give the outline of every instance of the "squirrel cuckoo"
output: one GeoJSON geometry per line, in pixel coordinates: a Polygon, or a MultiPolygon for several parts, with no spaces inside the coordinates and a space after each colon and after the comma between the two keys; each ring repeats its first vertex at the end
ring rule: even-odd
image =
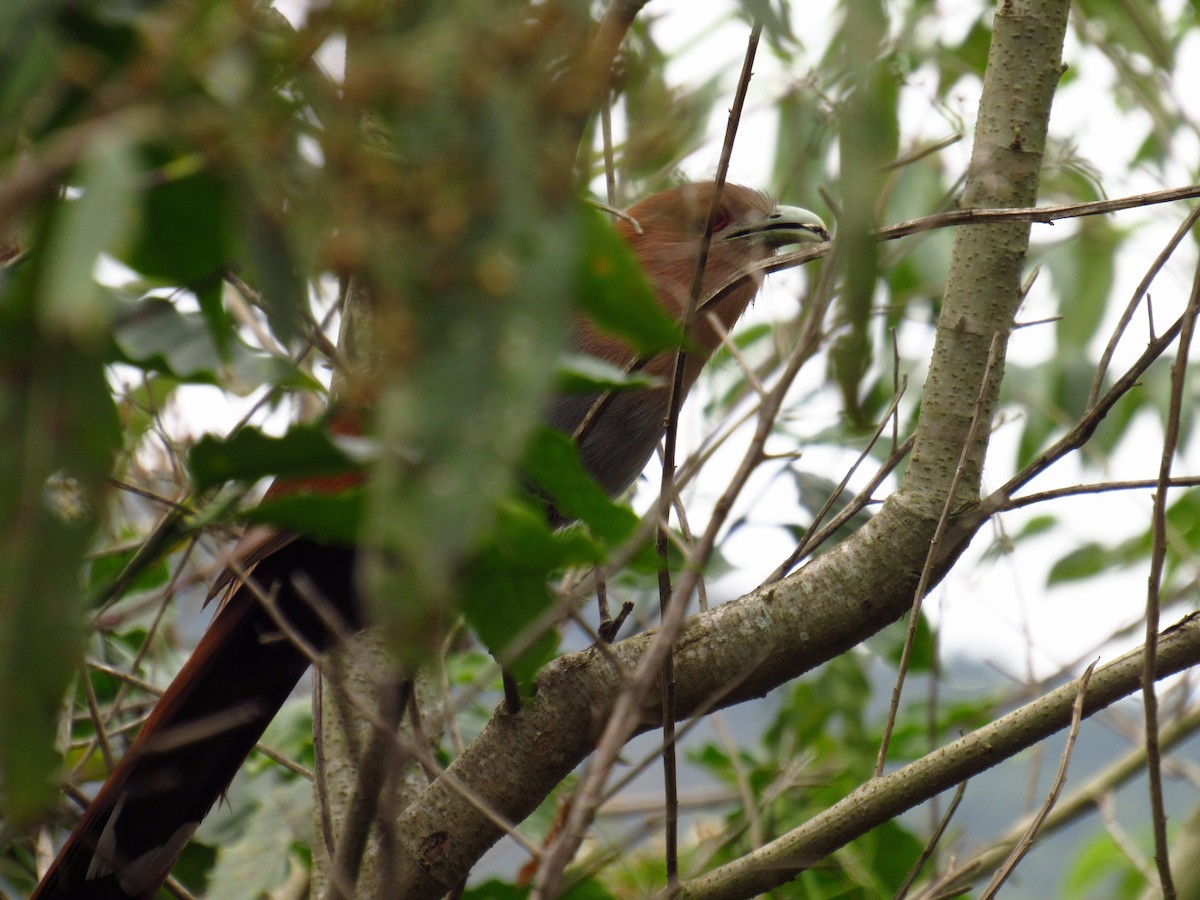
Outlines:
{"type": "MultiPolygon", "coordinates": [[[[242,562],[217,582],[228,587],[225,599],[194,652],[157,703],[133,743],[80,820],[32,896],[37,900],[153,898],[183,848],[309,666],[309,658],[283,633],[262,599],[272,597],[275,611],[313,648],[324,653],[336,640],[310,605],[314,595],[334,604],[352,628],[360,628],[354,591],[354,551],[351,547],[325,545],[303,536],[281,534],[237,548],[242,562]]],[[[649,197],[627,211],[638,226],[619,220],[615,227],[631,246],[665,309],[682,319],[715,186],[706,182],[684,185],[649,197]]],[[[762,193],[730,183],[721,193],[700,297],[786,244],[828,239],[829,234],[815,213],[777,205],[762,193]]],[[[616,394],[584,436],[580,450],[587,469],[611,495],[620,494],[639,476],[663,433],[669,398],[667,387],[616,394]]],[[[631,362],[631,350],[580,318],[569,340],[570,348],[621,365],[631,362]]],[[[692,323],[683,389],[688,390],[721,338],[702,315],[692,323]]],[[[553,398],[545,416],[552,426],[573,433],[595,401],[595,396],[573,395],[553,398]]],[[[728,330],[753,300],[759,284],[751,279],[710,307],[728,330]]],[[[647,363],[646,370],[669,383],[673,354],[665,353],[647,363]]],[[[301,486],[311,490],[337,490],[313,478],[303,484],[279,482],[269,492],[276,495],[301,486]]]]}

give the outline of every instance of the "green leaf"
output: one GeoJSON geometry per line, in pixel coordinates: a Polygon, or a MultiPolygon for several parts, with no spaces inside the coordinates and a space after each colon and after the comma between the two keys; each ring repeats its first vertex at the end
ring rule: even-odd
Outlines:
{"type": "MultiPolygon", "coordinates": [[[[89,592],[98,590],[116,581],[139,552],[139,548],[121,548],[97,554],[91,561],[87,573],[87,587],[89,592]]],[[[137,593],[149,592],[163,586],[170,577],[170,569],[165,560],[160,558],[141,569],[126,587],[127,591],[137,593]]]]}
{"type": "MultiPolygon", "coordinates": [[[[909,660],[909,669],[913,674],[929,671],[934,661],[936,646],[934,631],[923,612],[919,619],[909,660]]],[[[905,633],[898,629],[889,629],[867,639],[867,646],[880,653],[892,663],[898,665],[902,657],[905,633]]]]}
{"type": "Polygon", "coordinates": [[[291,493],[275,499],[268,500],[243,514],[246,520],[254,523],[274,525],[292,531],[309,535],[320,540],[349,545],[357,543],[361,534],[361,526],[365,512],[365,500],[362,488],[353,488],[333,495],[305,493],[291,493]]]}
{"type": "Polygon", "coordinates": [[[861,409],[859,397],[863,378],[869,370],[873,359],[873,348],[865,329],[852,328],[838,335],[831,344],[828,356],[830,373],[841,390],[844,407],[853,424],[864,428],[868,423],[861,409]]]}
{"type": "Polygon", "coordinates": [[[962,43],[947,52],[948,60],[939,68],[940,73],[937,95],[943,99],[964,75],[972,74],[981,78],[985,72],[992,36],[991,29],[982,21],[975,21],[962,43]]]}
{"type": "Polygon", "coordinates": [[[1114,561],[1111,549],[1095,542],[1089,542],[1069,552],[1054,563],[1047,577],[1047,586],[1091,578],[1112,567],[1114,561]]]}
{"type": "Polygon", "coordinates": [[[1158,130],[1150,129],[1131,162],[1141,165],[1151,163],[1160,166],[1165,163],[1167,156],[1167,149],[1158,130]]]}
{"type": "MultiPolygon", "coordinates": [[[[1128,858],[1107,833],[1100,833],[1091,836],[1070,862],[1062,884],[1064,896],[1081,898],[1100,896],[1094,892],[1098,886],[1111,888],[1113,876],[1122,873],[1136,872],[1128,858]]],[[[1140,878],[1139,888],[1129,893],[1119,893],[1114,896],[1137,896],[1146,885],[1140,878]]],[[[1106,889],[1104,895],[1109,896],[1106,889]]]]}
{"type": "Polygon", "coordinates": [[[341,474],[356,468],[356,461],[332,439],[326,429],[319,425],[296,425],[281,437],[272,437],[252,427],[241,428],[227,439],[205,434],[190,450],[188,460],[195,489],[200,492],[232,480],[251,482],[267,476],[288,477],[341,474]]]}
{"type": "Polygon", "coordinates": [[[554,601],[547,581],[552,573],[570,565],[598,561],[594,545],[575,530],[552,531],[542,511],[530,502],[507,501],[500,504],[494,529],[487,542],[470,563],[463,585],[463,610],[467,620],[492,655],[505,662],[505,669],[525,691],[531,685],[538,670],[553,657],[558,644],[558,635],[548,623],[546,631],[528,642],[526,648],[510,661],[510,645],[550,609],[554,601]]]}
{"type": "Polygon", "coordinates": [[[180,380],[220,383],[218,375],[222,363],[209,330],[198,316],[180,313],[171,302],[157,297],[148,297],[137,304],[119,320],[113,334],[117,352],[122,360],[141,368],[164,373],[180,380]]]}
{"type": "Polygon", "coordinates": [[[774,169],[770,183],[778,187],[780,197],[787,202],[816,209],[814,186],[822,183],[825,176],[822,161],[827,158],[829,146],[834,136],[831,117],[821,98],[801,82],[788,86],[786,92],[776,102],[778,121],[774,169]]]}
{"type": "Polygon", "coordinates": [[[576,884],[562,895],[563,900],[614,900],[614,896],[599,882],[592,877],[576,884]]]}
{"type": "Polygon", "coordinates": [[[582,354],[569,354],[561,361],[556,389],[561,393],[600,393],[610,391],[650,389],[663,386],[662,380],[640,371],[627,373],[622,368],[593,356],[582,354]]]}
{"type": "Polygon", "coordinates": [[[95,341],[106,333],[115,310],[115,304],[108,293],[95,282],[93,273],[102,252],[116,250],[133,223],[132,213],[135,173],[132,155],[127,145],[115,136],[103,135],[94,142],[78,173],[80,197],[62,203],[56,208],[45,242],[38,318],[50,332],[71,334],[77,340],[95,341]]]}
{"type": "Polygon", "coordinates": [[[214,280],[196,288],[196,294],[202,316],[208,325],[215,347],[223,360],[227,360],[231,344],[235,344],[236,336],[235,327],[223,304],[223,282],[214,280]]]}
{"type": "Polygon", "coordinates": [[[1053,278],[1057,294],[1061,299],[1059,310],[1061,317],[1056,325],[1059,346],[1069,354],[1082,354],[1094,337],[1102,321],[1113,281],[1117,248],[1120,242],[1120,233],[1101,217],[1080,220],[1078,235],[1062,243],[1046,256],[1046,263],[1053,278]]]}
{"type": "Polygon", "coordinates": [[[920,856],[924,842],[901,824],[898,819],[886,822],[851,843],[836,854],[847,875],[866,890],[868,896],[892,896],[903,882],[912,865],[912,861],[920,856]]]}
{"type": "Polygon", "coordinates": [[[111,14],[111,9],[99,9],[99,3],[90,8],[82,4],[64,5],[65,9],[57,17],[57,24],[60,32],[81,46],[76,51],[85,47],[108,62],[107,74],[113,73],[129,62],[140,47],[139,32],[130,24],[111,14]]]}
{"type": "Polygon", "coordinates": [[[847,415],[858,424],[866,423],[859,405],[860,383],[870,365],[873,350],[868,334],[872,301],[879,273],[879,248],[872,236],[880,197],[885,193],[886,167],[897,155],[899,136],[897,112],[899,90],[893,67],[897,62],[883,51],[889,19],[888,10],[880,0],[848,0],[842,29],[844,60],[849,82],[848,97],[841,108],[840,162],[843,209],[839,224],[839,240],[844,250],[844,283],[841,302],[848,329],[837,338],[830,353],[831,370],[841,389],[847,415]]]}
{"type": "MultiPolygon", "coordinates": [[[[393,652],[402,657],[434,646],[447,609],[461,594],[465,569],[487,531],[499,499],[511,491],[529,433],[546,408],[567,331],[577,280],[579,210],[573,202],[551,203],[528,186],[539,177],[522,178],[529,147],[521,117],[507,107],[486,114],[490,140],[510,142],[504,161],[491,160],[498,168],[488,184],[489,202],[469,207],[472,227],[469,239],[440,243],[424,232],[394,250],[397,285],[376,298],[391,311],[389,338],[395,364],[381,381],[374,421],[381,446],[405,451],[383,454],[373,473],[367,541],[387,552],[364,560],[362,584],[376,618],[393,640],[393,652]]],[[[457,170],[451,185],[469,193],[470,185],[458,179],[457,170]]],[[[456,108],[438,111],[440,117],[462,117],[456,108]]],[[[450,15],[458,6],[438,5],[439,15],[450,15]]],[[[445,204],[464,202],[446,193],[445,204]]],[[[480,167],[479,158],[472,156],[472,172],[480,167]]]]}
{"type": "Polygon", "coordinates": [[[529,896],[530,888],[511,885],[492,878],[491,880],[465,891],[462,895],[463,900],[524,900],[529,896]]]}
{"type": "MultiPolygon", "coordinates": [[[[824,476],[793,468],[790,473],[797,488],[798,502],[801,506],[814,514],[820,510],[837,488],[837,483],[824,476]]],[[[835,514],[839,509],[844,507],[849,498],[844,492],[831,507],[830,512],[835,514]]]]}
{"type": "Polygon", "coordinates": [[[787,58],[797,50],[797,39],[791,27],[790,10],[787,5],[776,0],[739,0],[740,14],[748,22],[762,24],[764,33],[775,52],[787,58]]]}
{"type": "Polygon", "coordinates": [[[578,246],[577,276],[579,280],[578,298],[580,307],[599,328],[622,339],[643,357],[680,346],[683,335],[678,324],[659,304],[630,247],[598,212],[585,208],[580,217],[582,232],[578,246]]]}
{"type": "Polygon", "coordinates": [[[593,532],[611,545],[619,544],[631,535],[639,518],[626,507],[612,501],[601,487],[588,474],[571,439],[557,430],[543,427],[535,430],[523,461],[523,467],[538,487],[545,491],[561,513],[586,523],[593,532]]]}
{"type": "Polygon", "coordinates": [[[84,556],[94,537],[98,510],[104,507],[105,480],[121,436],[103,365],[91,341],[76,342],[74,331],[49,334],[39,327],[30,276],[38,267],[33,265],[0,271],[0,371],[7,373],[0,381],[0,470],[9,474],[0,483],[0,615],[0,769],[3,779],[5,821],[19,829],[41,813],[57,792],[49,776],[59,761],[54,746],[64,692],[81,652],[78,617],[84,556]]]}
{"type": "Polygon", "coordinates": [[[619,150],[618,167],[627,178],[640,182],[650,180],[660,187],[663,173],[671,170],[704,140],[714,107],[724,89],[718,73],[690,90],[666,79],[666,57],[655,44],[647,29],[634,27],[627,36],[623,57],[622,76],[617,86],[618,95],[624,104],[627,121],[628,136],[619,150]]]}
{"type": "Polygon", "coordinates": [[[1173,65],[1174,54],[1158,4],[1148,0],[1129,0],[1125,2],[1111,2],[1107,0],[1081,0],[1080,9],[1091,27],[1101,29],[1104,33],[1098,38],[1106,43],[1137,54],[1160,70],[1167,70],[1173,65]]]}
{"type": "Polygon", "coordinates": [[[1200,491],[1193,489],[1181,492],[1168,506],[1166,520],[1172,546],[1184,556],[1194,555],[1200,548],[1200,491]]]}
{"type": "MultiPolygon", "coordinates": [[[[814,515],[824,506],[837,488],[837,483],[825,477],[790,466],[788,470],[797,489],[797,503],[814,515]]],[[[864,525],[871,518],[871,513],[864,509],[856,512],[832,537],[825,547],[830,547],[864,525]]],[[[832,504],[818,528],[822,527],[843,510],[855,495],[849,491],[843,491],[832,504]]]]}
{"type": "Polygon", "coordinates": [[[304,779],[285,776],[278,767],[273,767],[237,778],[230,791],[229,805],[238,812],[234,817],[208,816],[197,833],[197,840],[219,848],[214,865],[209,873],[205,893],[212,897],[264,897],[280,887],[287,877],[289,868],[297,863],[292,857],[293,845],[311,840],[310,828],[312,801],[312,785],[304,779]]]}
{"type": "Polygon", "coordinates": [[[229,209],[229,188],[223,180],[211,172],[191,173],[192,163],[186,159],[172,159],[161,153],[151,153],[151,161],[159,165],[164,179],[143,194],[140,227],[136,240],[121,259],[134,270],[170,285],[191,286],[217,281],[230,260],[230,238],[233,222],[229,209]],[[175,169],[190,173],[174,176],[175,169]]]}
{"type": "MultiPolygon", "coordinates": [[[[300,697],[287,702],[271,722],[260,741],[277,752],[308,766],[314,765],[313,705],[310,698],[300,697]]],[[[265,755],[255,753],[248,759],[248,768],[254,772],[270,770],[279,764],[265,755]]],[[[289,771],[280,770],[279,775],[285,780],[301,777],[289,771]]]]}
{"type": "MultiPolygon", "coordinates": [[[[58,43],[52,29],[46,26],[45,21],[34,23],[35,14],[26,13],[26,20],[17,26],[11,20],[13,8],[19,8],[30,0],[14,0],[0,5],[0,71],[0,151],[7,157],[19,144],[12,138],[16,128],[32,126],[30,112],[39,94],[44,95],[58,73],[58,43]]],[[[55,4],[41,0],[34,0],[34,5],[52,13],[55,4]]]]}
{"type": "Polygon", "coordinates": [[[193,839],[186,845],[172,869],[172,876],[197,896],[202,895],[206,887],[208,877],[216,863],[218,853],[217,848],[193,839]]]}
{"type": "MultiPolygon", "coordinates": [[[[126,306],[112,333],[116,358],[145,370],[163,373],[184,382],[214,384],[230,390],[246,392],[265,383],[269,384],[297,386],[320,391],[320,385],[287,361],[251,350],[231,332],[214,327],[214,317],[209,313],[180,312],[172,302],[156,297],[148,297],[126,306]],[[226,341],[224,347],[218,344],[216,339],[223,336],[226,341]]],[[[199,296],[207,295],[207,290],[201,289],[199,296]]]]}
{"type": "Polygon", "coordinates": [[[290,246],[286,229],[271,217],[260,212],[249,215],[248,230],[250,255],[249,260],[260,292],[261,306],[275,335],[286,347],[305,330],[305,314],[308,308],[308,291],[302,272],[290,246]]]}
{"type": "Polygon", "coordinates": [[[1053,529],[1059,522],[1058,516],[1049,515],[1039,515],[1033,517],[1023,525],[1021,529],[1013,535],[1013,543],[1043,534],[1053,529]]]}
{"type": "Polygon", "coordinates": [[[11,44],[20,45],[22,38],[27,38],[31,31],[49,26],[60,13],[60,9],[68,4],[69,0],[10,0],[0,6],[0,47],[4,52],[0,58],[7,60],[11,56],[15,56],[14,49],[11,44]]]}

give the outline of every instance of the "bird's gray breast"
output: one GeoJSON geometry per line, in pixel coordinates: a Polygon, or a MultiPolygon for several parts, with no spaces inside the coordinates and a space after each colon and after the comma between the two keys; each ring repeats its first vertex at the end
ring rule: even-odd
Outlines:
{"type": "MultiPolygon", "coordinates": [[[[668,397],[665,389],[615,393],[611,396],[597,420],[593,422],[580,447],[582,460],[589,473],[599,482],[610,496],[616,496],[629,487],[645,467],[664,431],[668,397]]],[[[551,401],[546,418],[548,424],[569,434],[573,433],[596,401],[597,395],[557,395],[551,401]]]]}

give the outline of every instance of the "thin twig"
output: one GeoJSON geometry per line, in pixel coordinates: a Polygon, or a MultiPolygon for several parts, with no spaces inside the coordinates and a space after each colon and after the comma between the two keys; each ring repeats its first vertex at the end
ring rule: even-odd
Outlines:
{"type": "Polygon", "coordinates": [[[1107,200],[1082,203],[1006,209],[967,209],[950,211],[895,224],[879,230],[876,235],[886,241],[937,228],[1000,222],[1023,222],[1051,224],[1059,220],[1105,214],[1153,205],[1200,197],[1200,183],[1183,187],[1145,193],[1107,200]]]}
{"type": "MultiPolygon", "coordinates": [[[[1092,483],[1071,486],[1039,492],[1015,498],[1010,498],[1002,504],[989,507],[994,512],[1007,512],[1037,504],[1052,501],[1066,497],[1132,490],[1148,490],[1157,489],[1164,483],[1156,478],[1147,479],[1092,483]]],[[[1200,476],[1171,477],[1166,483],[1168,487],[1193,487],[1200,486],[1200,476]]]]}
{"type": "MultiPolygon", "coordinates": [[[[693,276],[683,317],[684,333],[688,333],[697,313],[708,257],[729,165],[762,29],[761,22],[755,21],[750,34],[714,180],[715,186],[693,270],[693,276]]],[[[670,502],[675,493],[674,482],[678,421],[685,391],[684,380],[687,361],[687,352],[682,347],[676,352],[664,440],[662,474],[658,509],[660,518],[656,546],[660,562],[658,577],[660,608],[665,633],[668,615],[677,612],[671,608],[673,593],[668,559],[670,502]]],[[[671,641],[664,639],[660,679],[662,690],[663,771],[665,794],[665,858],[668,895],[677,891],[679,883],[678,856],[678,813],[675,735],[675,695],[673,650],[671,641]]],[[[675,601],[685,609],[687,594],[675,601]]]]}
{"type": "Polygon", "coordinates": [[[709,716],[709,721],[724,749],[734,776],[737,792],[742,805],[742,813],[747,823],[751,848],[757,848],[764,843],[764,827],[749,775],[741,757],[741,748],[726,724],[724,715],[718,711],[709,716]]]}
{"type": "MultiPolygon", "coordinates": [[[[773,643],[768,642],[741,670],[723,684],[719,690],[712,693],[696,706],[688,720],[677,731],[676,740],[680,741],[704,722],[709,713],[718,708],[724,699],[754,673],[775,648],[773,643]]],[[[656,749],[636,763],[629,766],[622,776],[606,788],[600,803],[606,803],[618,794],[651,765],[658,752],[656,749]]]]}
{"type": "Polygon", "coordinates": [[[637,235],[641,235],[645,233],[638,220],[625,211],[608,203],[602,203],[588,198],[586,202],[595,208],[603,212],[628,223],[637,235]]]}
{"type": "MultiPolygon", "coordinates": [[[[685,506],[677,484],[672,483],[671,487],[672,491],[671,502],[679,527],[679,535],[675,535],[669,528],[669,523],[663,523],[668,526],[666,532],[668,536],[684,556],[690,556],[695,545],[695,540],[687,514],[685,506]]],[[[709,608],[707,589],[704,579],[700,578],[696,587],[698,608],[700,612],[707,612],[709,608]]]]}
{"type": "MultiPolygon", "coordinates": [[[[175,597],[185,568],[199,542],[198,536],[193,535],[189,540],[173,573],[170,580],[161,593],[161,600],[149,626],[132,659],[127,666],[128,672],[136,671],[149,651],[151,643],[157,633],[171,600],[175,597]]],[[[128,691],[127,682],[121,682],[109,708],[105,722],[109,723],[119,714],[128,691]]]]}
{"type": "Polygon", "coordinates": [[[608,91],[611,85],[613,64],[627,33],[637,16],[649,0],[611,0],[588,50],[576,66],[572,77],[563,81],[562,89],[568,93],[584,89],[594,99],[598,90],[608,91]]]}
{"type": "MultiPolygon", "coordinates": [[[[1142,774],[1145,766],[1145,748],[1143,743],[1133,748],[1099,773],[1089,775],[1087,783],[1058,802],[1043,824],[1041,830],[1042,834],[1058,830],[1088,814],[1096,807],[1104,814],[1106,798],[1111,798],[1113,792],[1142,774]]],[[[939,879],[939,883],[948,884],[989,870],[1002,862],[1027,830],[1030,819],[1026,819],[992,844],[968,857],[939,879]]],[[[1159,743],[1164,750],[1173,748],[1194,734],[1200,727],[1200,709],[1194,709],[1164,729],[1159,743]]],[[[1148,882],[1155,883],[1156,877],[1139,853],[1134,861],[1146,876],[1148,882]]]]}
{"type": "Polygon", "coordinates": [[[597,601],[597,608],[599,628],[599,635],[606,643],[611,643],[612,637],[605,637],[605,629],[611,626],[612,620],[607,593],[607,581],[603,576],[602,572],[598,571],[595,576],[595,593],[597,601]]]}
{"type": "Polygon", "coordinates": [[[1103,419],[1121,397],[1138,384],[1142,375],[1165,351],[1178,335],[1183,323],[1180,317],[1164,333],[1150,342],[1142,354],[1103,396],[1083,414],[1071,430],[990,495],[980,507],[980,515],[990,516],[993,509],[1008,503],[1015,492],[1062,458],[1085,444],[1103,419]]]}
{"type": "Polygon", "coordinates": [[[1087,405],[1088,409],[1095,405],[1103,385],[1103,381],[1117,346],[1143,297],[1148,292],[1150,285],[1184,238],[1200,218],[1200,204],[1191,210],[1151,265],[1135,290],[1103,352],[1097,368],[1089,394],[1087,405]]]}
{"type": "Polygon", "coordinates": [[[794,552],[759,587],[763,587],[784,577],[805,555],[813,552],[820,547],[848,522],[871,502],[875,491],[911,451],[915,444],[916,436],[911,434],[881,466],[862,491],[809,540],[801,553],[794,552]]]}
{"type": "Polygon", "coordinates": [[[196,897],[175,878],[169,875],[162,886],[177,900],[196,900],[196,897]]]}
{"type": "Polygon", "coordinates": [[[990,344],[988,357],[975,402],[970,425],[961,454],[948,488],[944,506],[936,526],[914,596],[904,644],[875,768],[875,778],[882,777],[887,753],[899,708],[900,699],[919,623],[921,607],[957,498],[957,492],[983,420],[983,411],[993,371],[998,359],[1001,336],[995,333],[990,344]]]}
{"type": "MultiPolygon", "coordinates": [[[[810,767],[812,760],[807,754],[800,754],[792,757],[784,770],[776,775],[761,793],[758,803],[759,807],[769,809],[783,796],[805,786],[814,787],[827,784],[829,776],[810,772],[806,778],[801,775],[810,767]]],[[[738,817],[721,832],[706,841],[708,848],[701,847],[691,859],[692,869],[700,873],[721,850],[740,838],[747,830],[750,823],[746,817],[738,817]]],[[[788,759],[788,754],[780,754],[780,759],[788,759]]]]}
{"type": "Polygon", "coordinates": [[[1200,265],[1195,272],[1189,305],[1184,314],[1177,354],[1171,370],[1171,399],[1162,448],[1158,488],[1155,493],[1152,516],[1153,540],[1146,605],[1146,655],[1143,673],[1143,690],[1148,783],[1155,842],[1155,858],[1164,900],[1173,900],[1176,894],[1170,868],[1166,828],[1166,814],[1162,788],[1161,753],[1159,745],[1158,701],[1155,692],[1154,668],[1157,654],[1157,638],[1161,608],[1161,583],[1167,547],[1167,503],[1172,464],[1179,444],[1182,406],[1191,341],[1197,316],[1200,312],[1200,265]]]}
{"type": "MultiPolygon", "coordinates": [[[[110,485],[120,490],[150,501],[155,504],[159,504],[184,513],[190,512],[186,504],[173,500],[158,493],[136,485],[110,475],[107,480],[110,485]]],[[[136,542],[139,546],[142,541],[136,542]]]]}
{"type": "Polygon", "coordinates": [[[895,894],[895,900],[903,900],[925,864],[932,856],[965,794],[967,782],[963,781],[957,787],[951,802],[946,812],[941,818],[918,858],[895,894]]]}
{"type": "Polygon", "coordinates": [[[106,771],[111,772],[114,767],[114,760],[112,749],[106,729],[106,724],[101,715],[98,702],[90,676],[85,667],[79,674],[83,687],[89,715],[94,727],[95,740],[100,750],[104,760],[106,771]]]}
{"type": "MultiPolygon", "coordinates": [[[[1000,222],[1027,222],[1052,225],[1057,220],[1104,214],[1200,197],[1200,183],[1184,187],[1140,194],[1111,200],[1039,207],[961,210],[949,211],[899,223],[876,230],[872,235],[875,240],[890,241],[937,229],[1000,222]]],[[[828,255],[831,251],[831,242],[807,246],[800,250],[780,254],[746,267],[744,271],[721,285],[706,299],[701,309],[718,302],[748,280],[792,268],[828,255]]]]}
{"type": "Polygon", "coordinates": [[[902,168],[929,156],[933,155],[963,139],[964,135],[961,131],[931,143],[925,144],[897,157],[883,166],[884,170],[892,170],[902,168]]]}
{"type": "MultiPolygon", "coordinates": [[[[148,651],[152,640],[157,632],[170,601],[174,597],[181,575],[197,543],[197,539],[194,535],[189,541],[167,585],[162,592],[151,622],[128,667],[129,672],[137,670],[148,651]]],[[[71,771],[71,777],[75,777],[90,758],[94,749],[99,745],[105,756],[108,769],[112,770],[112,759],[105,735],[111,724],[120,714],[128,694],[129,682],[119,681],[117,689],[103,719],[95,722],[94,737],[87,748],[79,756],[79,761],[71,771]]],[[[90,679],[85,682],[87,690],[91,692],[90,679]]],[[[89,696],[89,708],[95,698],[89,696]]],[[[86,670],[83,675],[87,680],[86,670]]]]}
{"type": "MultiPolygon", "coordinates": [[[[906,378],[896,392],[867,445],[846,472],[842,479],[815,515],[803,538],[789,556],[764,581],[760,587],[783,578],[802,559],[832,533],[828,528],[816,530],[843,492],[860,465],[868,456],[885,429],[888,422],[892,420],[907,384],[906,378]]],[[[868,490],[859,494],[859,498],[864,498],[861,504],[850,503],[835,520],[839,527],[862,508],[882,479],[879,472],[868,490]],[[850,515],[844,515],[848,508],[854,508],[850,515]]],[[[902,457],[894,448],[891,458],[897,461],[902,457]]],[[[880,470],[884,477],[892,468],[886,465],[880,470]]]]}
{"type": "MultiPolygon", "coordinates": [[[[902,394],[907,382],[907,376],[902,377],[900,372],[901,358],[898,343],[897,329],[893,326],[890,331],[892,350],[893,397],[898,399],[902,394]]],[[[899,415],[898,404],[893,404],[891,417],[892,423],[892,453],[895,453],[899,443],[899,415]]]]}
{"type": "MultiPolygon", "coordinates": [[[[353,691],[348,689],[337,692],[353,709],[379,732],[389,733],[398,750],[412,756],[427,770],[437,772],[440,779],[493,824],[535,857],[540,853],[536,845],[517,830],[516,826],[494,809],[467,785],[444,770],[426,750],[405,739],[403,735],[391,732],[383,718],[353,691]]],[[[248,574],[234,570],[265,609],[287,639],[293,643],[325,677],[336,679],[336,672],[288,622],[279,609],[273,594],[265,592],[248,574]]],[[[322,619],[325,626],[340,635],[343,645],[346,634],[344,626],[339,622],[336,611],[319,593],[310,580],[293,576],[293,586],[297,593],[322,619]]]]}
{"type": "Polygon", "coordinates": [[[752,408],[714,437],[710,435],[680,468],[675,480],[680,488],[691,480],[721,446],[748,421],[755,418],[761,428],[764,421],[763,406],[772,407],[774,411],[767,417],[773,422],[782,405],[783,396],[791,387],[804,365],[814,358],[824,341],[825,334],[822,325],[834,294],[836,267],[831,265],[822,270],[817,284],[804,307],[803,325],[775,385],[767,395],[760,395],[758,405],[752,408]]]}
{"type": "Polygon", "coordinates": [[[610,90],[601,105],[600,111],[602,130],[602,142],[605,171],[606,195],[608,205],[612,208],[618,207],[615,168],[613,156],[611,110],[612,95],[610,90]]]}
{"type": "Polygon", "coordinates": [[[760,398],[766,393],[766,389],[757,374],[733,339],[730,332],[714,311],[708,311],[705,315],[705,321],[719,338],[723,347],[727,351],[737,364],[745,381],[760,398]]]}
{"type": "Polygon", "coordinates": [[[262,296],[234,272],[225,272],[224,280],[235,290],[225,295],[227,303],[233,313],[235,319],[252,333],[262,349],[277,358],[288,359],[289,353],[258,320],[249,304],[263,308],[262,296]]]}
{"type": "Polygon", "coordinates": [[[137,576],[149,566],[158,561],[189,527],[187,511],[183,506],[171,507],[142,543],[134,555],[115,579],[102,587],[89,598],[88,607],[98,609],[93,615],[90,624],[93,629],[98,629],[104,616],[121,598],[137,576]]]}
{"type": "Polygon", "coordinates": [[[1087,687],[1098,660],[1094,660],[1087,668],[1079,680],[1078,691],[1072,707],[1071,724],[1061,756],[1056,776],[1043,804],[1002,866],[997,870],[981,895],[979,900],[990,900],[998,894],[1000,888],[1032,846],[1035,838],[1054,806],[1065,784],[1070,761],[1083,717],[1084,703],[1087,687]]]}

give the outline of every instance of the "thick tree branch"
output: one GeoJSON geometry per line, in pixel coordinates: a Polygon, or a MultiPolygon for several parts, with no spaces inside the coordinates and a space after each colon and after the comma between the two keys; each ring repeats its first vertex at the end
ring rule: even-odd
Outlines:
{"type": "MultiPolygon", "coordinates": [[[[1043,834],[1055,831],[1075,822],[1099,806],[1103,798],[1144,773],[1146,762],[1145,745],[1134,748],[1099,773],[1089,775],[1086,784],[1061,800],[1047,818],[1042,829],[1043,834]]],[[[1032,821],[1032,813],[994,843],[969,856],[954,863],[949,870],[938,876],[935,886],[947,887],[952,884],[967,883],[996,867],[1011,851],[1032,821]]],[[[1166,726],[1160,734],[1160,747],[1165,753],[1200,730],[1200,710],[1193,710],[1166,726]]]]}
{"type": "MultiPolygon", "coordinates": [[[[868,782],[845,799],[793,831],[733,863],[684,884],[681,896],[695,900],[720,900],[750,897],[779,886],[855,837],[1033,745],[1072,724],[1072,707],[1080,690],[1080,680],[1075,680],[929,755],[883,777],[868,782]]],[[[1086,689],[1083,714],[1088,717],[1139,690],[1145,650],[1140,647],[1092,673],[1086,689]]],[[[1156,673],[1159,679],[1200,663],[1200,618],[1192,614],[1160,635],[1156,673]]]]}
{"type": "MultiPolygon", "coordinates": [[[[1022,267],[1031,229],[1027,223],[1007,222],[986,226],[959,227],[930,370],[925,389],[919,433],[899,496],[936,516],[973,420],[976,390],[982,379],[994,336],[1002,336],[983,414],[988,422],[1000,390],[1007,340],[1021,296],[1022,267]]],[[[1029,207],[1035,203],[1053,93],[1061,73],[1061,51],[1069,4],[1055,0],[1004,3],[997,10],[968,178],[961,202],[964,207],[1029,207]]],[[[988,429],[980,430],[955,499],[959,505],[976,505],[988,429]]]]}

